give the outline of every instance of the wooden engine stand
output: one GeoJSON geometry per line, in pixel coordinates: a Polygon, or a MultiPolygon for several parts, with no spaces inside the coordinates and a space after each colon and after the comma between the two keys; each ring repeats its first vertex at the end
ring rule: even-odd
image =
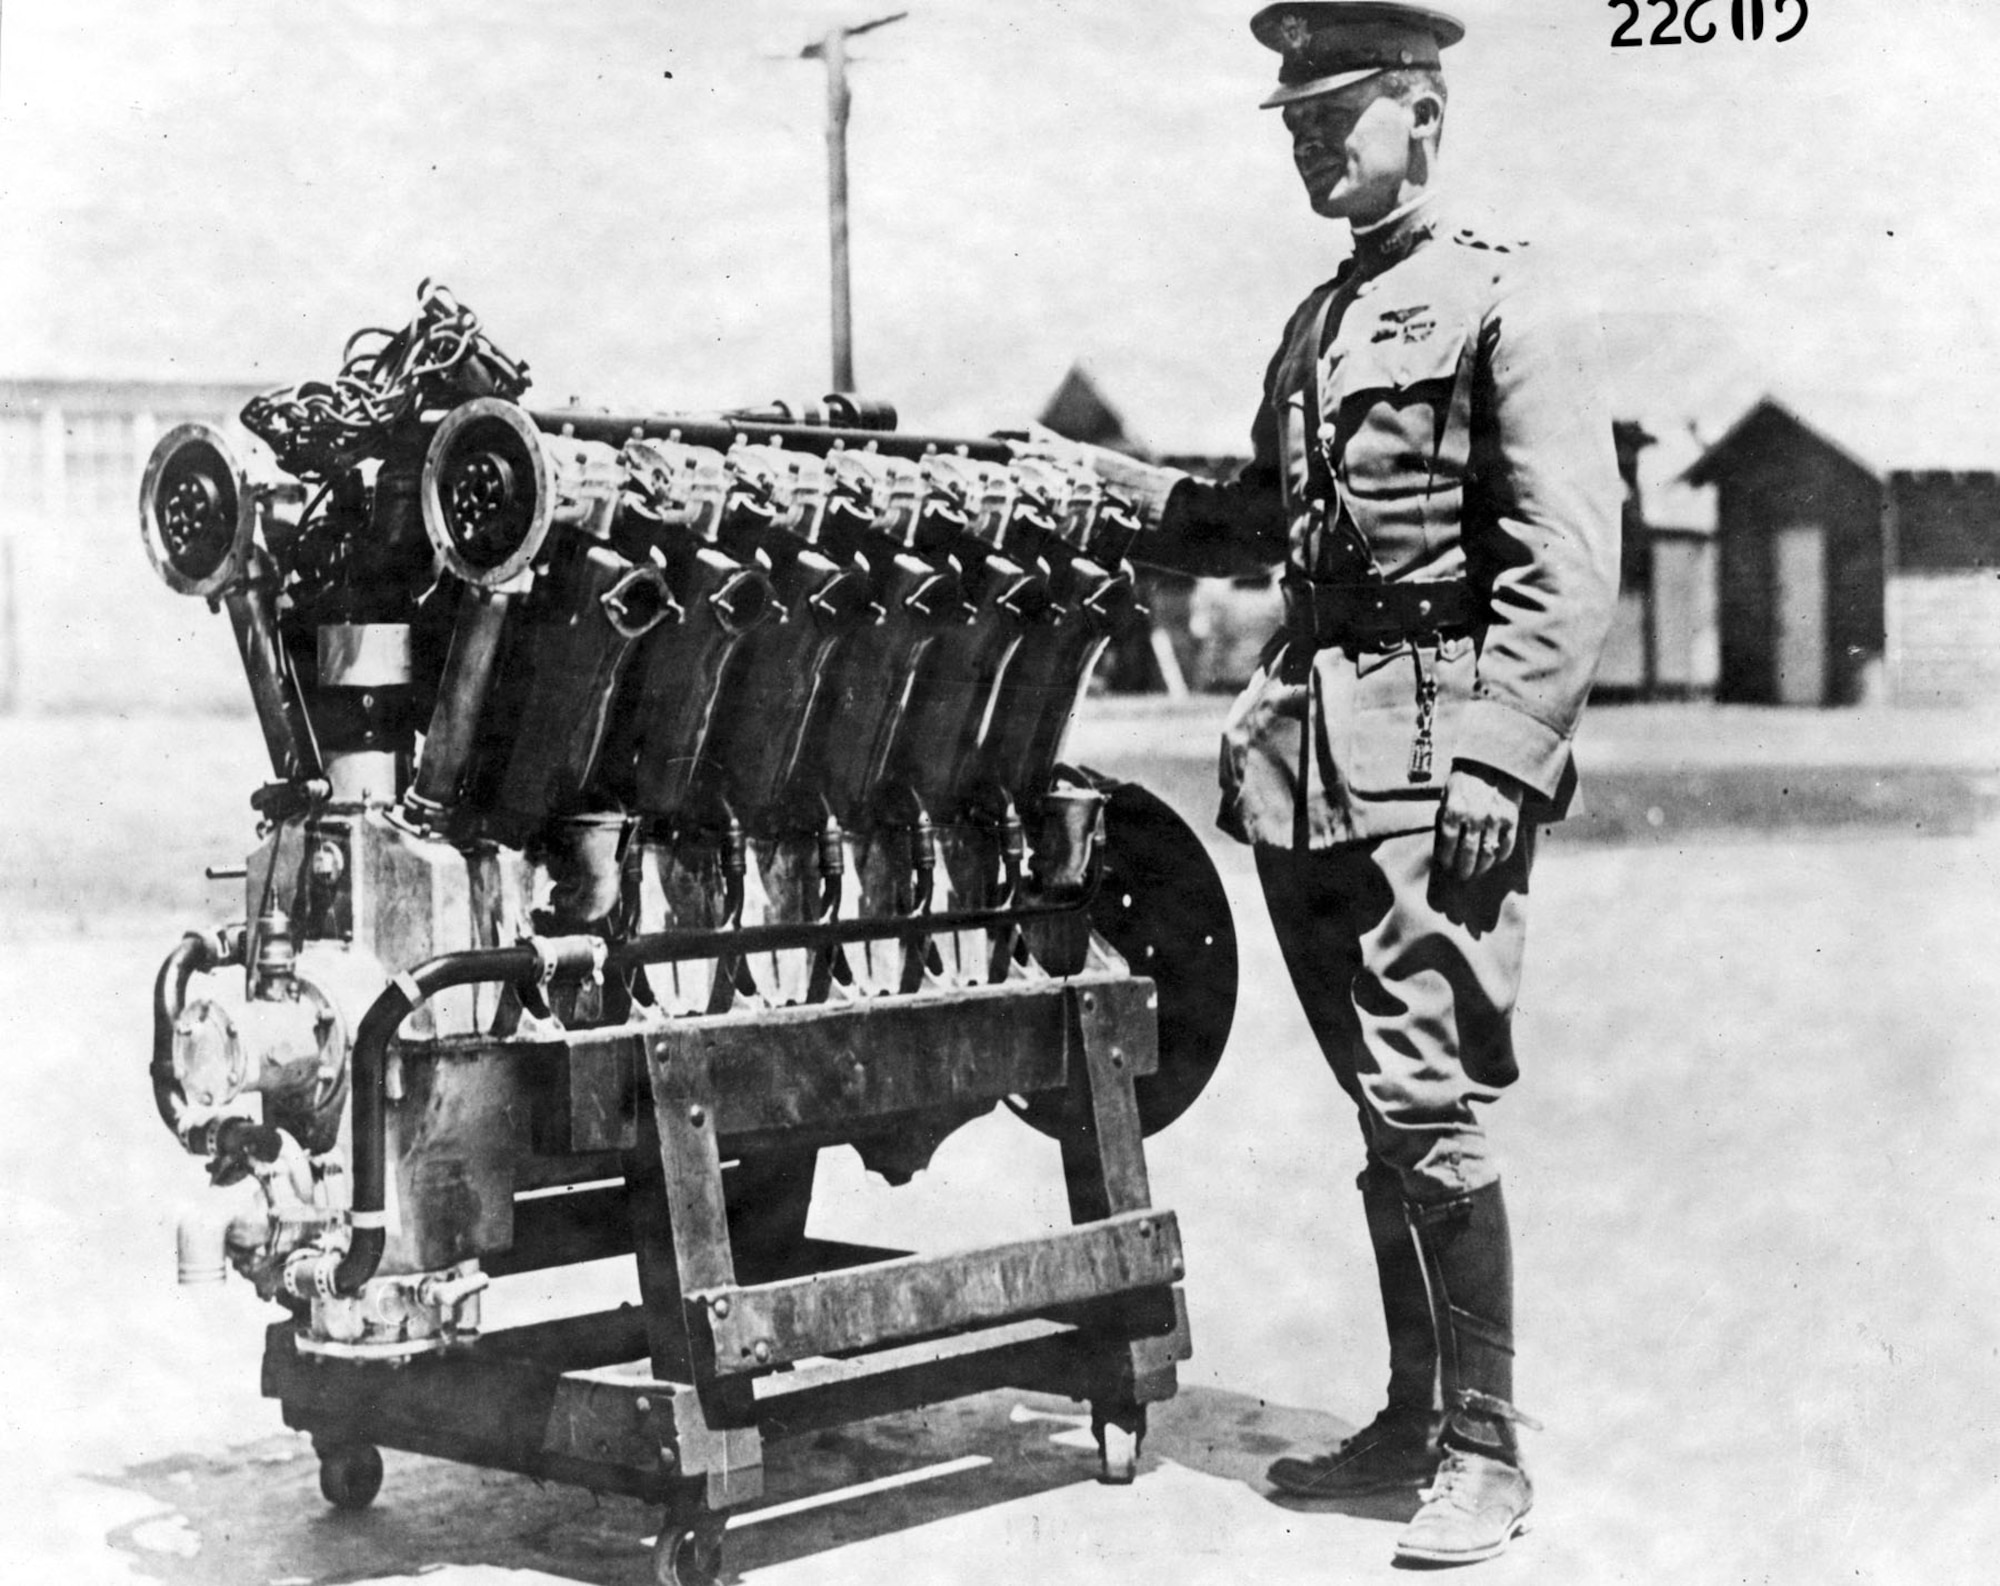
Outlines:
{"type": "Polygon", "coordinates": [[[301,1352],[294,1323],[269,1329],[263,1392],[281,1401],[287,1425],[312,1433],[329,1499],[358,1508],[380,1485],[379,1445],[498,1468],[665,1504],[656,1577],[675,1586],[716,1579],[726,1510],[761,1496],[764,1441],[1009,1385],[1088,1400],[1108,1482],[1132,1480],[1148,1404],[1170,1397],[1189,1347],[1176,1216],[1151,1205],[1134,1081],[1157,1069],[1157,994],[1147,978],[1094,972],[921,996],[821,1005],[504,1042],[478,1038],[401,1044],[407,1114],[437,1093],[414,1070],[475,1059],[489,1107],[527,1106],[537,1147],[565,1153],[616,1152],[623,1186],[516,1200],[513,1248],[484,1262],[498,1276],[631,1250],[637,1258],[642,1305],[496,1332],[391,1366],[301,1352]],[[923,1255],[808,1239],[803,1232],[813,1157],[820,1144],[864,1138],[928,1116],[961,1119],[1035,1091],[1062,1096],[1060,1144],[1073,1227],[1016,1243],[923,1255]],[[789,1195],[731,1194],[736,1176],[791,1181],[789,1195]]]}

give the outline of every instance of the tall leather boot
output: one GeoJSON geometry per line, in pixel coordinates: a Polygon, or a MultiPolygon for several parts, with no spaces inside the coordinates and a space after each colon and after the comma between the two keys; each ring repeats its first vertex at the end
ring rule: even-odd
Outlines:
{"type": "Polygon", "coordinates": [[[1409,1223],[1428,1284],[1446,1419],[1441,1438],[1443,1456],[1422,1505],[1398,1542],[1397,1559],[1428,1564],[1468,1563],[1496,1555],[1521,1531],[1532,1506],[1532,1486],[1521,1466],[1515,1426],[1536,1424],[1513,1406],[1513,1292],[1510,1231],[1500,1184],[1494,1183],[1446,1202],[1409,1204],[1409,1223]]]}
{"type": "Polygon", "coordinates": [[[1367,1425],[1326,1453],[1310,1458],[1284,1457],[1270,1465],[1266,1478],[1283,1493],[1307,1498],[1336,1498],[1412,1489],[1431,1479],[1439,1458],[1438,1436],[1443,1419],[1437,1408],[1438,1353],[1423,1268],[1406,1219],[1399,1184],[1392,1169],[1371,1161],[1357,1179],[1376,1262],[1390,1355],[1390,1376],[1386,1407],[1367,1425]]]}
{"type": "Polygon", "coordinates": [[[1438,1350],[1423,1264],[1405,1215],[1400,1185],[1393,1169],[1371,1162],[1357,1179],[1375,1258],[1390,1355],[1390,1375],[1386,1400],[1390,1409],[1420,1413],[1437,1421],[1438,1415],[1438,1350]]]}

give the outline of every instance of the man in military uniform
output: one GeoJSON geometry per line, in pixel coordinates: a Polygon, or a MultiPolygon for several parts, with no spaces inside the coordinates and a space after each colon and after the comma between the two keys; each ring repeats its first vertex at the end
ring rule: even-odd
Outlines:
{"type": "Polygon", "coordinates": [[[1286,621],[1227,721],[1221,757],[1222,827],[1250,844],[1289,972],[1326,1059],[1358,1110],[1366,1156],[1358,1183],[1378,1266],[1392,1359],[1386,1409],[1326,1455],[1278,1460],[1268,1476],[1286,1494],[1325,1498],[1429,1485],[1397,1551],[1407,1563],[1463,1563],[1497,1554],[1520,1529],[1533,1497],[1516,1442],[1510,1238],[1497,1167],[1477,1112],[1517,1076],[1511,1033],[1536,829],[1566,813],[1575,786],[1570,744],[1614,606],[1620,496],[1595,323],[1552,290],[1530,254],[1449,224],[1434,191],[1446,96],[1438,53],[1464,34],[1452,16],[1407,4],[1286,1],[1257,12],[1251,30],[1281,57],[1279,86],[1264,105],[1281,109],[1313,209],[1350,225],[1353,254],[1293,315],[1268,372],[1248,466],[1222,486],[1106,456],[1103,468],[1146,509],[1142,559],[1193,573],[1235,575],[1283,561],[1286,621]]]}

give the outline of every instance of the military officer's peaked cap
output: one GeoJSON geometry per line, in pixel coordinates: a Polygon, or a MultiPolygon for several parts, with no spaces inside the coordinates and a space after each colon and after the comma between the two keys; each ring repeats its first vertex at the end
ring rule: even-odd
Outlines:
{"type": "Polygon", "coordinates": [[[1439,66],[1440,50],[1462,39],[1465,27],[1454,17],[1435,9],[1388,0],[1281,0],[1258,11],[1249,25],[1258,40],[1281,55],[1279,86],[1259,107],[1274,108],[1333,91],[1387,70],[1439,66]]]}

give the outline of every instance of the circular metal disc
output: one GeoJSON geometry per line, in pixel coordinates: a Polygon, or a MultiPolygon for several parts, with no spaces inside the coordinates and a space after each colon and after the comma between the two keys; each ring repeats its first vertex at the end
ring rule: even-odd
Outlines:
{"type": "Polygon", "coordinates": [[[230,444],[220,431],[204,423],[188,423],[168,431],[153,449],[143,476],[140,495],[142,537],[150,562],[169,587],[180,593],[205,597],[222,592],[241,575],[249,558],[256,512],[230,444]]]}
{"type": "Polygon", "coordinates": [[[481,397],[453,409],[439,425],[427,452],[420,484],[425,529],[448,571],[467,582],[485,588],[500,588],[526,571],[539,553],[549,531],[554,511],[554,479],[538,430],[523,408],[497,398],[481,397]]]}

